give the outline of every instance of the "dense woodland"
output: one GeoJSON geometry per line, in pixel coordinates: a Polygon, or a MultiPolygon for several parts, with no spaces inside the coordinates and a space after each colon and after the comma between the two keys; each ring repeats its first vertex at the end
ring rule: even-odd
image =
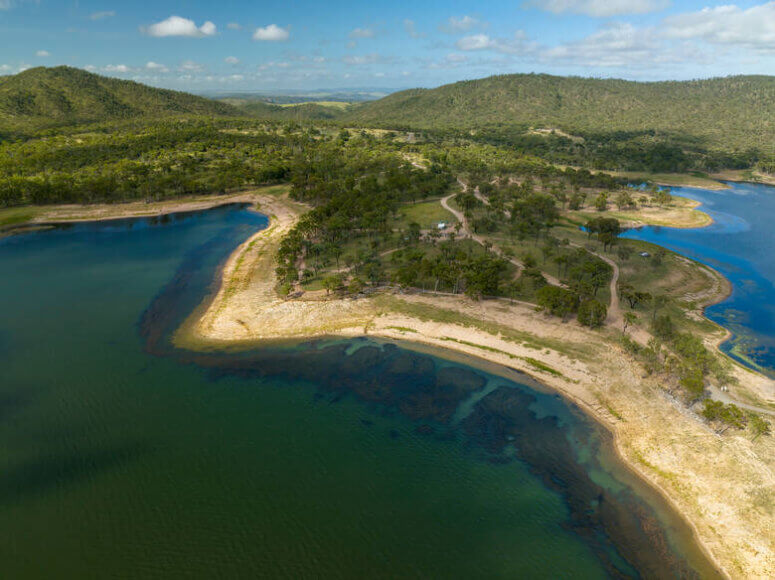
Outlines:
{"type": "Polygon", "coordinates": [[[540,136],[553,129],[565,134],[578,148],[603,149],[600,153],[621,167],[633,153],[641,165],[655,154],[660,165],[681,170],[691,167],[711,168],[728,156],[734,163],[775,159],[775,77],[743,76],[696,81],[643,83],[609,79],[590,79],[544,75],[504,75],[446,85],[435,89],[402,91],[354,110],[348,118],[366,125],[434,130],[485,131],[488,139],[524,143],[529,128],[534,128],[533,136],[540,136]],[[708,162],[671,159],[683,149],[691,157],[710,155],[708,162]]]}

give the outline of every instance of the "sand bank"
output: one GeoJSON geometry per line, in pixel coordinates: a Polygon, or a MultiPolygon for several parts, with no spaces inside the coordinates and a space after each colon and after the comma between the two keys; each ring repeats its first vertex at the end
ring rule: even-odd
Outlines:
{"type": "MultiPolygon", "coordinates": [[[[575,402],[611,429],[623,460],[661,492],[694,529],[701,545],[728,576],[736,578],[769,578],[775,575],[775,470],[775,445],[772,437],[761,437],[754,442],[745,432],[728,432],[721,436],[661,387],[658,378],[645,376],[641,368],[618,345],[619,329],[588,330],[575,323],[549,318],[525,305],[498,300],[478,302],[458,297],[389,292],[355,299],[283,299],[275,292],[274,255],[277,245],[305,209],[281,197],[256,195],[253,199],[272,219],[270,226],[241,245],[223,267],[220,289],[176,334],[177,345],[192,348],[248,348],[260,342],[281,339],[305,339],[316,336],[371,336],[413,342],[463,353],[530,374],[575,402]]],[[[766,396],[766,380],[753,372],[737,369],[743,387],[766,396]]]]}

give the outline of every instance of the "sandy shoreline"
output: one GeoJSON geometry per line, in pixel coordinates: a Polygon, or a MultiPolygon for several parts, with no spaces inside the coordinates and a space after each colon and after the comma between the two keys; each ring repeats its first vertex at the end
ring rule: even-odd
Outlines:
{"type": "MultiPolygon", "coordinates": [[[[256,196],[262,211],[273,217],[270,227],[254,235],[236,250],[223,267],[220,288],[176,333],[176,344],[188,348],[248,348],[267,342],[329,336],[344,337],[371,336],[456,352],[525,373],[573,401],[612,432],[616,449],[624,463],[662,494],[670,505],[689,523],[708,558],[729,577],[768,578],[775,574],[775,533],[768,507],[775,484],[775,450],[770,437],[751,442],[743,433],[719,436],[691,411],[669,396],[654,377],[644,377],[641,369],[618,347],[617,330],[591,331],[572,322],[566,323],[545,316],[524,305],[498,301],[476,302],[458,297],[389,293],[368,298],[325,300],[287,300],[276,296],[273,260],[275,247],[304,209],[278,197],[256,196]]],[[[762,397],[765,379],[744,369],[736,369],[744,384],[762,397]]],[[[726,336],[721,328],[711,341],[720,343],[726,336]]],[[[715,295],[702,302],[705,306],[724,297],[715,295]]]]}
{"type": "MultiPolygon", "coordinates": [[[[150,207],[142,202],[97,208],[74,207],[60,210],[53,220],[50,214],[34,221],[86,221],[151,216],[206,209],[230,203],[248,203],[270,217],[270,226],[250,237],[233,252],[221,269],[219,291],[205,300],[174,335],[177,345],[193,349],[249,348],[267,342],[304,340],[313,337],[342,337],[371,336],[420,345],[442,353],[460,353],[476,360],[525,373],[569,399],[612,432],[616,450],[625,465],[656,489],[693,530],[700,546],[727,577],[768,578],[775,575],[775,535],[771,507],[775,500],[775,447],[770,436],[752,442],[742,434],[718,435],[690,410],[675,401],[653,377],[644,377],[640,368],[618,346],[619,329],[593,331],[541,315],[528,306],[501,301],[476,302],[460,297],[389,293],[368,298],[333,300],[285,300],[275,293],[274,256],[278,244],[306,208],[281,196],[288,188],[279,186],[256,191],[178,200],[150,207]]],[[[742,367],[735,370],[742,383],[762,400],[767,398],[767,379],[742,367]]],[[[724,299],[732,287],[725,278],[713,295],[698,300],[702,308],[724,299]]],[[[717,333],[706,338],[709,344],[717,347],[728,335],[720,326],[717,333]]]]}

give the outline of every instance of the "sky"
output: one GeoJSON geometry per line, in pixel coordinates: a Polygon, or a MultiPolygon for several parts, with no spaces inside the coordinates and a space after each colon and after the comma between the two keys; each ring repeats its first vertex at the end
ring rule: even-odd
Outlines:
{"type": "Polygon", "coordinates": [[[13,74],[34,66],[70,65],[103,74],[186,91],[250,91],[426,87],[497,74],[541,72],[553,74],[650,80],[703,78],[739,74],[770,74],[775,72],[775,1],[725,2],[662,0],[426,0],[379,2],[344,0],[286,0],[280,3],[251,0],[160,0],[137,2],[110,0],[0,0],[0,75],[13,74]]]}

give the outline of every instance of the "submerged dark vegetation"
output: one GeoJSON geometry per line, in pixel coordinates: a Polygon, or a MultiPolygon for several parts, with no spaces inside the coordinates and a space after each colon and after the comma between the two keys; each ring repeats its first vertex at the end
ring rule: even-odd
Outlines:
{"type": "MultiPolygon", "coordinates": [[[[772,78],[730,79],[692,85],[669,83],[652,86],[537,77],[504,77],[388,97],[383,101],[359,106],[347,121],[371,122],[368,110],[384,111],[378,124],[407,130],[383,131],[332,124],[249,119],[232,107],[201,98],[102,77],[68,68],[32,70],[0,81],[0,206],[159,200],[194,194],[224,193],[267,184],[290,183],[290,197],[313,206],[283,242],[277,256],[281,293],[317,289],[353,295],[387,286],[529,301],[553,316],[576,318],[593,329],[604,323],[612,268],[594,253],[604,251],[624,265],[633,263],[634,246],[619,240],[619,220],[604,215],[616,205],[621,211],[643,204],[669,205],[669,193],[655,189],[643,195],[627,189],[626,180],[554,163],[621,169],[670,171],[760,166],[768,170],[767,151],[754,148],[773,128],[759,116],[772,109],[772,78]],[[680,141],[662,125],[673,113],[658,117],[652,108],[675,93],[683,96],[670,111],[691,107],[690,100],[717,95],[713,105],[743,126],[758,124],[750,134],[736,130],[728,148],[699,130],[680,141]],[[558,131],[537,132],[524,124],[490,126],[489,108],[516,95],[528,101],[536,120],[570,119],[586,132],[578,136],[558,131]],[[641,104],[634,116],[603,126],[590,103],[615,87],[626,102],[641,104]],[[446,210],[438,221],[439,199],[448,195],[484,244],[460,236],[461,227],[446,210]],[[481,125],[472,130],[460,119],[482,92],[493,91],[470,122],[481,125]],[[538,99],[536,89],[556,84],[557,95],[538,99]],[[432,112],[421,122],[412,119],[418,106],[432,112]],[[551,270],[564,286],[550,284],[545,274],[551,270]],[[743,91],[747,108],[734,101],[743,91]],[[600,212],[598,219],[584,217],[588,211],[600,212]],[[515,262],[524,270],[517,277],[515,262]],[[587,236],[577,229],[586,224],[587,236]]],[[[696,335],[698,329],[675,299],[650,288],[648,277],[638,276],[618,289],[629,308],[622,334],[640,319],[652,326],[656,341],[646,349],[623,337],[625,347],[641,360],[648,372],[663,372],[691,403],[706,397],[706,381],[732,381],[724,363],[706,349],[696,335]]],[[[707,407],[707,419],[741,428],[748,422],[760,433],[769,427],[738,409],[707,407]]],[[[661,268],[664,254],[658,250],[650,260],[655,272],[661,268]]]]}
{"type": "MultiPolygon", "coordinates": [[[[316,398],[333,404],[351,396],[379,415],[399,414],[412,422],[415,435],[431,440],[453,441],[462,436],[476,451],[476,458],[500,465],[523,461],[545,486],[561,495],[571,513],[566,527],[588,544],[611,577],[658,577],[664,575],[695,577],[716,572],[706,561],[701,574],[677,553],[652,508],[628,488],[608,488],[589,477],[589,459],[580,460],[580,451],[570,442],[576,440],[595,457],[601,447],[613,456],[610,435],[601,427],[578,419],[583,415],[574,405],[568,404],[574,419],[556,413],[549,401],[553,396],[460,366],[441,366],[430,356],[366,339],[328,344],[324,341],[298,345],[293,348],[271,347],[235,354],[181,351],[171,345],[169,338],[187,312],[180,312],[180,304],[189,304],[191,295],[197,291],[197,278],[203,283],[201,255],[194,253],[141,315],[139,327],[147,352],[208,368],[211,380],[235,376],[244,378],[279,377],[293,381],[309,381],[319,388],[316,398]],[[463,404],[487,389],[486,394],[472,406],[469,413],[459,414],[463,404]],[[487,388],[488,381],[499,383],[494,389],[487,388]],[[573,438],[565,431],[574,428],[573,438]]],[[[689,533],[682,522],[676,522],[684,535],[689,533]]],[[[402,437],[397,431],[390,431],[392,439],[402,437]]],[[[367,429],[373,421],[361,420],[367,429]]]]}

